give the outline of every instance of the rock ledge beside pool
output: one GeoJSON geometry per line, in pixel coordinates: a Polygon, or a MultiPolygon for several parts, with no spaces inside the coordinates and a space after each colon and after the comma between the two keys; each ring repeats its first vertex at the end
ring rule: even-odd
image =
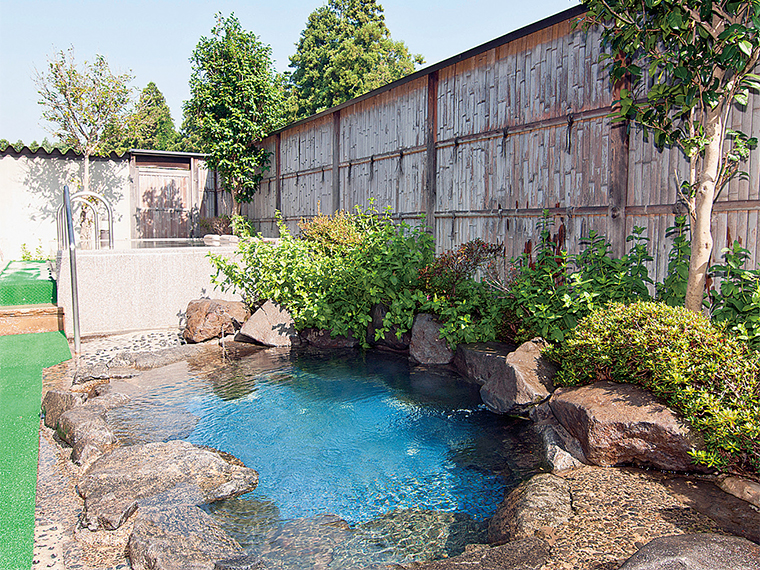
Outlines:
{"type": "Polygon", "coordinates": [[[76,489],[84,500],[82,524],[92,530],[100,529],[114,530],[120,527],[130,515],[142,507],[154,507],[184,505],[200,505],[240,495],[252,491],[258,483],[258,474],[230,456],[211,449],[201,448],[184,441],[168,441],[121,447],[101,457],[86,470],[76,489]]]}

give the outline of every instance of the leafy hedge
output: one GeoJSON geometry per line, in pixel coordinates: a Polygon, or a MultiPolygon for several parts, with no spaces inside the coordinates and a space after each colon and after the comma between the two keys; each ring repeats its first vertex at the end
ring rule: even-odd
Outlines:
{"type": "Polygon", "coordinates": [[[433,260],[433,240],[421,227],[411,228],[407,224],[395,225],[387,213],[382,215],[372,209],[365,211],[359,209],[354,213],[341,213],[333,218],[322,216],[302,228],[307,239],[300,239],[293,236],[283,222],[279,224],[280,242],[276,247],[257,238],[242,218],[234,218],[235,232],[241,239],[236,260],[228,260],[220,256],[209,256],[218,270],[213,282],[225,290],[235,288],[249,305],[254,306],[261,301],[270,299],[286,308],[290,313],[298,330],[311,327],[328,329],[339,335],[353,335],[364,343],[372,307],[377,303],[392,304],[400,294],[416,285],[419,270],[433,260]]]}
{"type": "Polygon", "coordinates": [[[376,331],[376,338],[380,338],[393,326],[399,335],[411,329],[415,315],[422,312],[434,313],[442,323],[441,335],[454,349],[458,343],[495,340],[504,317],[504,303],[494,296],[490,287],[472,278],[479,268],[502,252],[502,247],[475,240],[435,258],[432,238],[421,225],[394,224],[388,212],[380,213],[371,207],[350,212],[341,211],[331,216],[320,215],[310,221],[300,223],[301,237],[294,237],[283,222],[279,224],[280,242],[276,247],[258,238],[241,218],[234,219],[235,232],[241,239],[237,258],[231,261],[220,256],[209,256],[217,270],[213,283],[225,290],[236,289],[251,307],[269,298],[290,311],[298,330],[310,327],[323,328],[342,335],[352,334],[366,346],[366,334],[373,306],[379,302],[389,308],[382,328],[376,331]]]}
{"type": "Polygon", "coordinates": [[[664,400],[704,436],[707,449],[693,452],[693,457],[698,463],[738,473],[760,472],[760,354],[748,348],[747,344],[713,325],[703,315],[661,303],[638,302],[628,305],[616,303],[592,312],[560,344],[549,350],[548,356],[563,364],[555,381],[562,385],[586,384],[601,380],[640,384],[664,400]]]}
{"type": "MultiPolygon", "coordinates": [[[[675,307],[683,303],[690,251],[686,218],[678,218],[668,233],[673,239],[666,280],[654,286],[648,274],[649,254],[643,228],[636,227],[628,238],[629,252],[617,259],[606,239],[593,231],[581,242],[582,250],[572,257],[558,248],[551,234],[552,219],[546,215],[539,224],[540,236],[535,252],[507,262],[503,257],[503,247],[477,239],[435,257],[433,241],[422,226],[396,225],[387,213],[358,209],[354,212],[342,212],[300,223],[301,237],[292,236],[284,224],[280,224],[281,244],[276,250],[256,238],[240,219],[236,220],[236,232],[243,240],[240,249],[242,258],[237,264],[214,257],[219,286],[238,289],[251,305],[268,297],[289,309],[299,327],[329,328],[339,334],[352,333],[363,339],[373,304],[382,303],[389,308],[381,334],[394,325],[400,334],[410,329],[416,312],[431,312],[444,324],[441,333],[453,348],[460,343],[496,340],[521,341],[538,335],[558,344],[590,312],[609,303],[652,300],[651,291],[656,290],[657,299],[675,307]],[[484,267],[507,269],[499,273],[489,270],[490,279],[481,281],[473,277],[484,267]]],[[[724,263],[710,268],[721,284],[704,301],[714,321],[725,323],[729,332],[760,349],[760,272],[742,268],[750,254],[736,243],[733,248],[724,250],[724,263]]]]}
{"type": "Polygon", "coordinates": [[[760,270],[751,270],[743,268],[750,256],[750,252],[737,242],[731,247],[723,249],[723,263],[712,266],[710,270],[712,277],[721,279],[719,287],[710,292],[708,306],[713,322],[720,323],[738,338],[746,341],[754,350],[760,350],[760,270]]]}

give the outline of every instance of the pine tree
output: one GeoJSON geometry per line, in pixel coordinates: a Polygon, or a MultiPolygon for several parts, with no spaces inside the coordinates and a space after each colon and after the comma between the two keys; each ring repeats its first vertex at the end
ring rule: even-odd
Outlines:
{"type": "Polygon", "coordinates": [[[329,0],[327,4],[312,12],[298,42],[296,52],[290,59],[290,67],[294,68],[290,80],[298,101],[298,118],[309,116],[363,94],[410,74],[415,70],[415,65],[424,63],[421,55],[411,54],[404,42],[392,40],[385,22],[382,6],[374,0],[329,0]]]}
{"type": "Polygon", "coordinates": [[[178,136],[171,116],[171,112],[163,95],[157,87],[154,82],[150,82],[142,91],[136,108],[128,122],[130,144],[132,148],[151,150],[171,150],[178,136]]]}

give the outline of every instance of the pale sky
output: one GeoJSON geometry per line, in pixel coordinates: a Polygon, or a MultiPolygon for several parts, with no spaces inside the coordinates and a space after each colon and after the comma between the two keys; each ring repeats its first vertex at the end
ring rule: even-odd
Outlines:
{"type": "MultiPolygon", "coordinates": [[[[52,141],[53,137],[46,131],[33,78],[35,69],[43,73],[50,55],[74,46],[76,61],[91,60],[96,53],[105,56],[114,72],[132,72],[136,98],[148,82],[154,81],[166,98],[176,126],[182,122],[182,102],[189,98],[190,56],[200,37],[210,35],[215,13],[236,14],[244,29],[254,32],[261,41],[271,46],[277,71],[288,71],[289,60],[310,13],[322,4],[324,0],[301,0],[263,1],[219,0],[215,2],[163,0],[120,2],[53,0],[0,0],[0,137],[10,141],[41,142],[46,135],[52,141]]],[[[527,25],[577,5],[577,0],[458,0],[380,0],[393,39],[404,41],[413,53],[422,53],[428,66],[527,25]]]]}

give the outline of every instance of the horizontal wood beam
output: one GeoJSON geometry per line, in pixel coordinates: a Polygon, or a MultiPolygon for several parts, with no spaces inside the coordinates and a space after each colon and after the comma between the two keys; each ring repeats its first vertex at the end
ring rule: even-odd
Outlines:
{"type": "MultiPolygon", "coordinates": [[[[420,153],[430,153],[432,145],[436,150],[462,144],[471,144],[497,138],[506,138],[543,129],[547,129],[567,126],[568,115],[564,115],[531,122],[460,136],[424,144],[399,149],[343,161],[333,159],[332,163],[301,170],[284,172],[280,174],[282,180],[311,175],[341,168],[382,161],[420,153]]],[[[606,117],[611,111],[611,107],[603,107],[572,114],[574,124],[606,117]]],[[[339,118],[333,123],[339,126],[339,118]]]]}

